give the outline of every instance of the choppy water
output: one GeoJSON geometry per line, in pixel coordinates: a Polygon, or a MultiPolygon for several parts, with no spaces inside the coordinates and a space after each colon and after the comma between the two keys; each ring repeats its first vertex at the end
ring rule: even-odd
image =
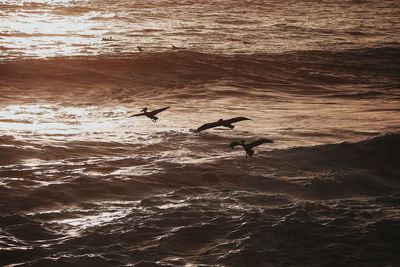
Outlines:
{"type": "Polygon", "coordinates": [[[285,1],[243,1],[233,4],[228,1],[209,2],[177,1],[0,1],[0,265],[11,266],[393,266],[400,265],[399,157],[400,143],[400,87],[399,4],[395,1],[285,1]],[[191,131],[206,122],[236,116],[247,116],[253,120],[238,123],[234,130],[215,129],[196,134],[191,131]],[[242,150],[231,151],[227,144],[243,139],[250,141],[269,137],[276,142],[257,147],[254,159],[245,158],[242,150]],[[170,105],[155,124],[148,119],[128,117],[146,106],[152,109],[170,105]],[[146,52],[140,54],[135,46],[142,46],[146,52]],[[173,50],[172,44],[185,49],[173,50]]]}
{"type": "Polygon", "coordinates": [[[158,52],[170,49],[172,45],[192,50],[209,53],[257,53],[308,50],[328,50],[388,46],[397,46],[400,40],[399,33],[400,2],[391,0],[379,1],[302,1],[292,0],[283,2],[271,0],[267,1],[168,1],[105,1],[99,0],[85,1],[18,1],[6,0],[0,2],[1,55],[6,58],[23,56],[82,55],[115,54],[137,51],[136,46],[142,46],[148,51],[158,52]],[[110,37],[115,41],[108,42],[101,39],[110,37]]]}

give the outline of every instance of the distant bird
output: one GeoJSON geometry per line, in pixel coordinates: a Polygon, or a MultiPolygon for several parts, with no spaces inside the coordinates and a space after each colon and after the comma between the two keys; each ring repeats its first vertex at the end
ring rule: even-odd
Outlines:
{"type": "Polygon", "coordinates": [[[262,144],[267,143],[274,143],[274,141],[270,139],[260,139],[258,140],[248,144],[246,144],[244,140],[242,140],[238,142],[233,142],[229,145],[232,150],[237,146],[239,145],[242,146],[246,153],[246,159],[248,156],[251,157],[254,155],[254,151],[253,148],[262,144]]]}
{"type": "Polygon", "coordinates": [[[251,44],[251,42],[246,40],[245,41],[244,39],[243,44],[251,44]]]}
{"type": "Polygon", "coordinates": [[[140,52],[144,52],[144,50],[141,46],[137,46],[138,51],[140,52]]]}
{"type": "Polygon", "coordinates": [[[144,108],[140,111],[143,113],[138,113],[131,116],[129,117],[146,116],[151,119],[154,123],[158,120],[158,117],[154,116],[157,114],[168,109],[169,109],[169,107],[165,107],[163,108],[151,111],[149,111],[149,113],[147,108],[144,108]]]}
{"type": "Polygon", "coordinates": [[[220,126],[223,126],[232,129],[236,126],[232,125],[232,123],[234,123],[245,120],[250,120],[249,118],[243,117],[234,117],[236,118],[227,119],[229,120],[219,119],[218,121],[210,123],[205,124],[201,126],[195,130],[196,133],[199,132],[212,128],[220,126]]]}
{"type": "Polygon", "coordinates": [[[175,50],[177,50],[181,48],[174,46],[176,45],[172,45],[172,49],[175,50]]]}
{"type": "Polygon", "coordinates": [[[102,41],[113,41],[113,37],[104,37],[103,36],[102,41]]]}

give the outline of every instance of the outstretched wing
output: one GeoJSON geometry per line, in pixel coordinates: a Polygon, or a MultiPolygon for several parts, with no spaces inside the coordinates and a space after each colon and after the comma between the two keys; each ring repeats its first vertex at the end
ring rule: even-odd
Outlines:
{"type": "Polygon", "coordinates": [[[249,144],[252,148],[260,145],[266,143],[274,143],[274,141],[270,139],[260,139],[258,140],[253,142],[249,144]]]}
{"type": "Polygon", "coordinates": [[[144,113],[139,113],[135,114],[130,116],[130,117],[143,116],[147,114],[144,113]]]}
{"type": "Polygon", "coordinates": [[[233,123],[234,123],[245,120],[251,120],[251,119],[244,117],[235,117],[230,119],[224,120],[224,121],[230,124],[233,123]]]}
{"type": "Polygon", "coordinates": [[[218,121],[216,122],[208,123],[201,126],[195,130],[195,132],[199,132],[212,128],[217,127],[222,125],[222,123],[218,121]]]}
{"type": "Polygon", "coordinates": [[[233,150],[234,148],[235,147],[239,145],[241,145],[241,143],[235,141],[233,142],[228,146],[233,150]]]}
{"type": "Polygon", "coordinates": [[[168,109],[169,109],[169,107],[165,107],[163,108],[151,111],[150,113],[153,115],[155,115],[159,113],[168,109]]]}

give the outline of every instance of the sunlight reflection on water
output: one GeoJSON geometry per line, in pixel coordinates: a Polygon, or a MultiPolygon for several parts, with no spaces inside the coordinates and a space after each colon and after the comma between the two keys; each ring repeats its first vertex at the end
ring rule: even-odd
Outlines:
{"type": "Polygon", "coordinates": [[[137,52],[136,45],[145,46],[147,51],[168,51],[174,45],[204,52],[224,51],[229,53],[258,52],[274,52],[328,48],[346,48],[394,42],[399,38],[398,16],[400,7],[392,1],[365,2],[362,6],[351,2],[341,3],[329,1],[316,5],[311,5],[305,1],[296,1],[290,4],[278,1],[271,1],[266,4],[249,3],[245,2],[232,5],[231,1],[220,1],[216,3],[184,1],[177,3],[169,1],[62,1],[27,1],[7,0],[1,2],[5,19],[0,21],[1,36],[0,43],[5,58],[85,55],[112,54],[137,52]],[[110,42],[101,39],[114,37],[110,42]],[[378,9],[380,14],[375,14],[378,9]]]}
{"type": "MultiPolygon", "coordinates": [[[[130,118],[129,116],[137,112],[139,108],[128,106],[84,106],[78,107],[54,105],[50,104],[13,105],[5,106],[0,112],[0,133],[22,140],[44,143],[55,142],[61,143],[66,141],[70,146],[77,142],[97,142],[98,147],[109,147],[122,148],[128,145],[140,145],[136,152],[149,153],[159,150],[157,155],[174,162],[178,157],[180,161],[196,163],[207,158],[214,149],[220,150],[219,146],[238,136],[245,139],[253,139],[258,136],[275,139],[277,142],[268,146],[272,148],[282,148],[300,144],[309,145],[344,140],[361,139],[365,135],[378,134],[381,127],[395,127],[398,118],[388,116],[386,111],[369,111],[370,107],[369,100],[362,101],[357,100],[358,105],[353,105],[349,101],[332,105],[327,105],[320,99],[304,102],[283,103],[265,102],[245,103],[234,100],[225,99],[223,103],[198,102],[195,109],[190,103],[173,107],[161,115],[158,122],[154,123],[145,117],[130,118]],[[205,131],[199,134],[193,134],[191,130],[206,122],[247,114],[252,120],[238,123],[234,131],[225,129],[205,131]],[[208,149],[201,149],[205,139],[209,139],[208,149]],[[223,108],[228,106],[236,107],[231,109],[223,108]],[[303,138],[308,136],[317,138],[303,138]]],[[[394,105],[393,101],[388,101],[380,104],[391,109],[394,105]]],[[[77,146],[90,147],[90,143],[76,143],[77,146]]],[[[224,156],[221,151],[221,155],[211,153],[212,158],[224,156]]],[[[40,149],[40,147],[34,146],[31,148],[40,149]]]]}

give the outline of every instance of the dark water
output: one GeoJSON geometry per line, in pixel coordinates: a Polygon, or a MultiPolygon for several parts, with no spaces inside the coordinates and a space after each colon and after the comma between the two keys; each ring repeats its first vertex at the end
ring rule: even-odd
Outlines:
{"type": "Polygon", "coordinates": [[[23,144],[9,138],[2,138],[2,154],[22,155],[43,158],[39,164],[31,165],[14,162],[1,168],[2,182],[1,207],[2,242],[1,259],[2,264],[21,263],[25,266],[123,266],[131,264],[138,266],[197,266],[203,264],[209,266],[289,266],[396,266],[399,262],[399,178],[400,135],[386,135],[362,142],[287,149],[259,153],[253,160],[245,160],[241,155],[198,164],[189,164],[174,162],[157,164],[161,171],[147,175],[139,174],[134,170],[146,165],[146,160],[136,156],[116,158],[106,156],[93,158],[73,155],[71,147],[58,155],[61,159],[55,160],[58,148],[52,147],[42,148],[42,152],[15,148],[23,144]],[[117,172],[129,168],[128,172],[117,172]]]}
{"type": "Polygon", "coordinates": [[[396,1],[294,2],[244,1],[232,6],[231,2],[119,1],[2,1],[0,5],[1,25],[0,100],[0,266],[398,266],[400,251],[400,84],[399,7],[396,1]],[[247,116],[253,120],[238,122],[234,130],[215,129],[196,134],[191,131],[206,122],[236,116],[247,116]],[[241,149],[230,150],[229,143],[243,139],[251,141],[260,138],[272,138],[276,143],[257,146],[254,158],[247,158],[241,149]],[[128,117],[146,106],[151,109],[170,106],[155,124],[148,119],[128,117]],[[136,52],[137,44],[145,47],[145,53],[136,52]],[[113,41],[101,41],[104,36],[113,36],[113,41]],[[185,49],[170,50],[172,44],[185,49]]]}

